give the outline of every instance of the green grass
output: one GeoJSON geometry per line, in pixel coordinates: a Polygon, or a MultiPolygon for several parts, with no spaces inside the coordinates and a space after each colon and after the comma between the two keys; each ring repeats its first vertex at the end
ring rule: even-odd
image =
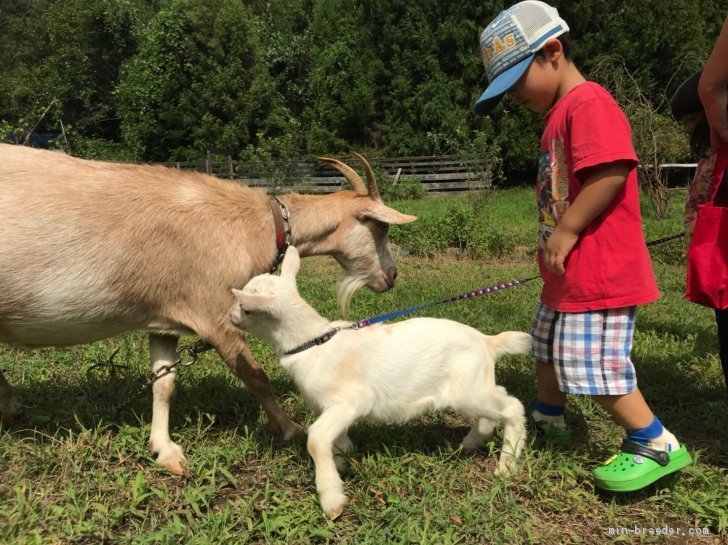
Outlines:
{"type": "MultiPolygon", "coordinates": [[[[429,415],[405,425],[357,425],[350,434],[357,447],[345,483],[350,502],[342,518],[332,523],[322,515],[315,492],[313,467],[303,443],[283,444],[272,435],[256,401],[213,353],[205,353],[198,364],[180,371],[171,424],[173,439],[185,448],[191,471],[186,478],[173,477],[157,466],[146,445],[152,408],[148,391],[120,412],[114,409],[140,387],[149,372],[145,336],[135,333],[80,348],[24,351],[0,347],[0,366],[15,389],[24,412],[16,422],[0,429],[0,544],[104,543],[255,544],[516,544],[611,543],[609,528],[709,528],[710,536],[688,536],[674,543],[726,543],[728,527],[728,437],[725,397],[711,310],[683,301],[684,270],[679,260],[681,241],[666,243],[655,266],[663,298],[640,309],[633,356],[644,395],[660,418],[691,449],[696,464],[640,492],[616,496],[595,492],[590,471],[617,450],[622,432],[590,398],[570,397],[566,417],[576,430],[573,449],[552,451],[529,443],[515,478],[493,477],[500,439],[473,455],[463,455],[457,448],[470,423],[451,413],[429,415]],[[95,366],[118,348],[117,367],[95,366]]],[[[507,243],[496,254],[469,259],[467,248],[426,257],[419,255],[409,225],[393,229],[392,238],[414,251],[398,258],[400,277],[396,289],[385,294],[357,293],[348,318],[360,319],[424,303],[536,272],[531,246],[536,232],[532,190],[497,191],[474,199],[432,199],[397,203],[397,207],[433,225],[452,206],[471,211],[481,233],[502,236],[507,243]]],[[[434,307],[425,314],[456,319],[491,334],[507,329],[528,330],[540,288],[539,280],[492,295],[434,307]]],[[[340,272],[332,259],[304,260],[300,277],[301,291],[324,315],[335,318],[335,283],[340,272]]],[[[252,339],[253,351],[268,371],[279,402],[294,419],[308,426],[314,420],[266,345],[252,339]]],[[[499,382],[526,404],[535,396],[533,362],[526,356],[502,358],[497,369],[499,382]]],[[[649,239],[679,231],[683,193],[675,194],[669,220],[657,221],[645,209],[645,230],[649,239]]],[[[624,535],[617,542],[663,543],[664,537],[624,535]]]]}

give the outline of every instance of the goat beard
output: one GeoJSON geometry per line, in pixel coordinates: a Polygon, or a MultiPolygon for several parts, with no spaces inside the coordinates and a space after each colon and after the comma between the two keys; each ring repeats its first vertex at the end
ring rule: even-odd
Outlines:
{"type": "Polygon", "coordinates": [[[346,276],[340,282],[338,290],[338,305],[341,316],[345,318],[349,310],[350,302],[355,292],[366,285],[366,279],[356,276],[346,276]]]}

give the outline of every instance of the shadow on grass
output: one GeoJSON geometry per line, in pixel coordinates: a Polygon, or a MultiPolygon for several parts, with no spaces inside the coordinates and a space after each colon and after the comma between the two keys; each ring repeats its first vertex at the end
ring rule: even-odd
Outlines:
{"type": "MultiPolygon", "coordinates": [[[[99,423],[137,426],[151,422],[151,391],[138,392],[147,375],[132,371],[114,376],[89,374],[79,380],[38,380],[14,387],[23,410],[18,419],[6,427],[10,430],[28,429],[52,435],[61,430],[95,427],[99,423]],[[130,396],[136,396],[128,405],[120,409],[130,396]]],[[[728,430],[722,425],[728,412],[725,387],[705,380],[700,367],[682,366],[667,355],[650,354],[637,363],[639,384],[650,406],[668,428],[692,451],[700,449],[704,462],[725,465],[728,461],[728,430]]],[[[242,382],[233,380],[227,372],[202,376],[186,376],[179,379],[175,398],[172,403],[170,427],[174,429],[196,420],[201,412],[215,415],[214,428],[223,429],[247,425],[252,429],[260,429],[261,409],[257,400],[242,382]]],[[[468,420],[445,414],[429,416],[401,425],[357,425],[351,432],[360,453],[372,453],[388,449],[433,454],[443,449],[455,450],[470,428],[468,420]]],[[[530,361],[513,360],[497,367],[498,382],[527,407],[535,397],[535,379],[530,361]]],[[[573,430],[573,449],[589,449],[589,428],[585,417],[575,403],[567,405],[567,418],[573,430]]],[[[280,375],[272,375],[271,385],[279,402],[295,389],[290,380],[280,375]]],[[[707,341],[715,342],[713,332],[707,328],[693,333],[698,335],[697,347],[700,354],[713,352],[707,341]]],[[[642,319],[641,328],[684,337],[685,333],[668,324],[648,323],[642,319]]],[[[261,440],[271,440],[270,431],[265,427],[259,432],[261,440]]]]}
{"type": "MultiPolygon", "coordinates": [[[[118,377],[114,381],[89,379],[75,382],[41,381],[13,387],[22,409],[17,418],[4,426],[9,430],[31,430],[51,435],[63,430],[77,430],[81,428],[92,428],[104,422],[113,426],[150,424],[152,414],[152,396],[150,388],[140,393],[139,388],[146,380],[145,376],[133,373],[118,377]]],[[[241,381],[231,383],[230,377],[210,375],[178,382],[170,413],[170,428],[178,427],[191,420],[195,422],[201,412],[215,415],[214,428],[236,428],[244,424],[255,430],[261,415],[261,407],[257,400],[241,381]]],[[[271,378],[271,385],[277,398],[292,389],[288,380],[271,378]]]]}

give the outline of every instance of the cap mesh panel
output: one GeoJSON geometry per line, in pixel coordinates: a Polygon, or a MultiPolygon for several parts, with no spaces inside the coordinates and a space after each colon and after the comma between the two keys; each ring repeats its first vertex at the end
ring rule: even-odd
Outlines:
{"type": "Polygon", "coordinates": [[[524,4],[516,14],[516,18],[521,26],[526,37],[531,41],[535,38],[539,37],[545,24],[552,20],[552,16],[540,4],[524,4]]]}

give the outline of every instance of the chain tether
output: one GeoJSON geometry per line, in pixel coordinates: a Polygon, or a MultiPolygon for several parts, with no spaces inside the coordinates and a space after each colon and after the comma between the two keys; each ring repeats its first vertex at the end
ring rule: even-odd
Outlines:
{"type": "Polygon", "coordinates": [[[176,360],[171,364],[162,366],[155,371],[151,372],[144,384],[132,395],[114,410],[118,411],[125,408],[141,395],[158,380],[170,374],[179,366],[184,367],[188,367],[194,364],[198,359],[199,354],[214,348],[209,344],[199,338],[194,344],[183,345],[176,350],[176,360]]]}

